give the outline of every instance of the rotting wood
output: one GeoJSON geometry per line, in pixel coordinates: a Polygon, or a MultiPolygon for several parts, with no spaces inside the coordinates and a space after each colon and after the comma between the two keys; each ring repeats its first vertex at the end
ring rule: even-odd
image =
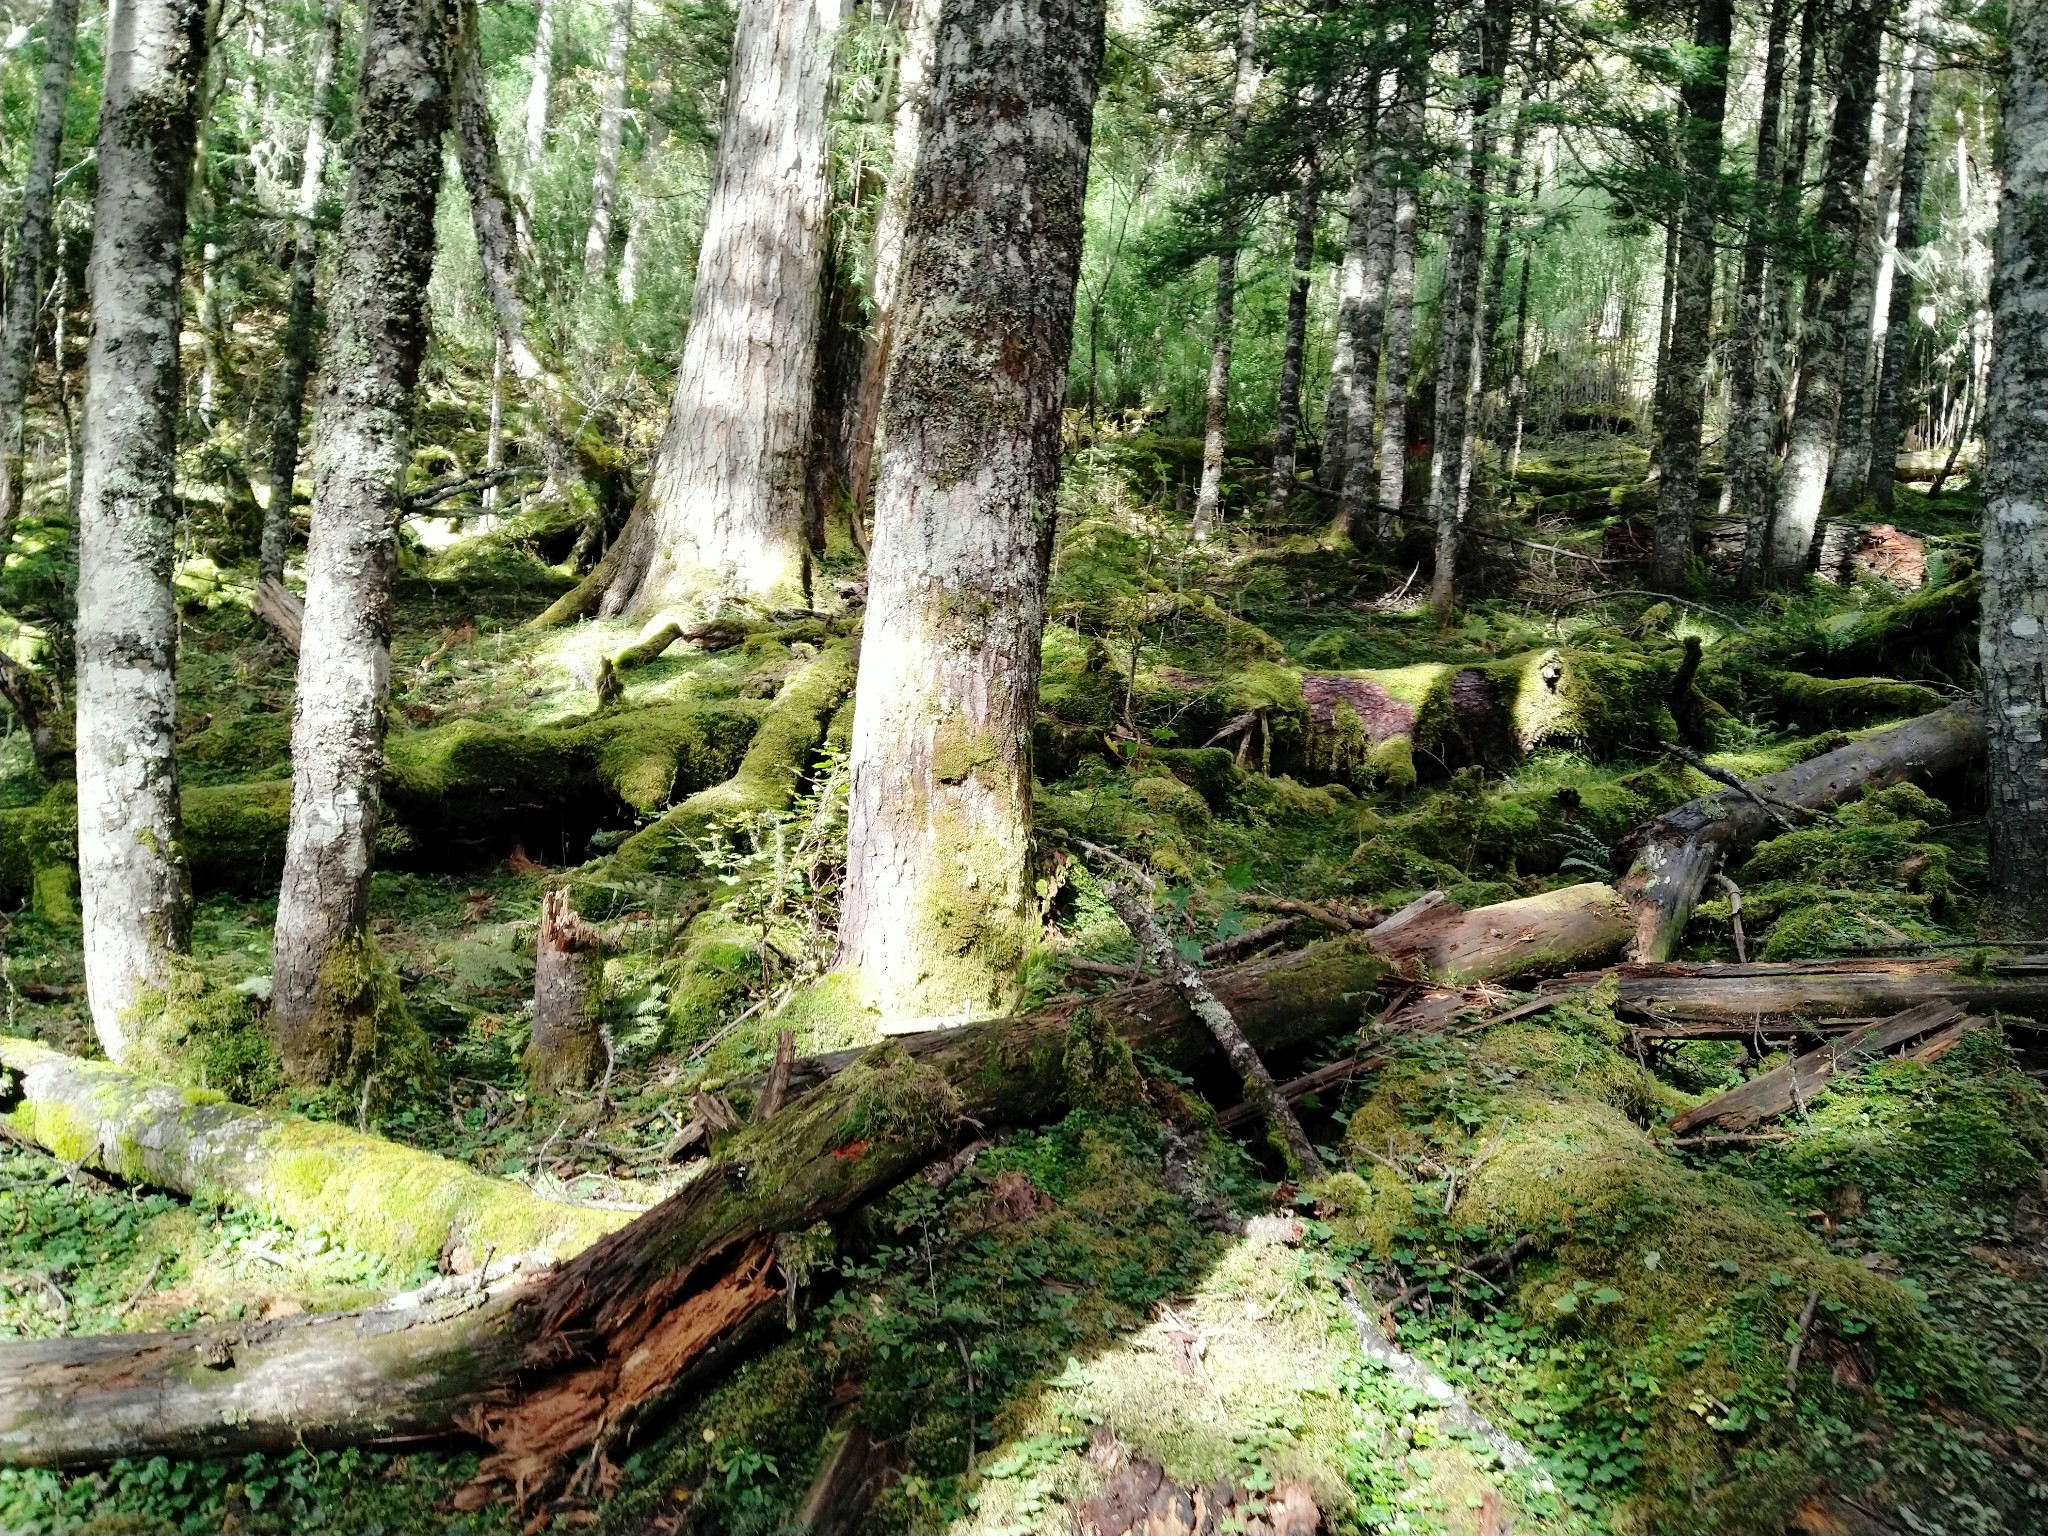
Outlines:
{"type": "MultiPolygon", "coordinates": [[[[1921,1003],[1944,1002],[1975,1012],[2048,1020],[2048,961],[1991,959],[1980,965],[1962,954],[1927,958],[1872,958],[1781,962],[1624,964],[1611,970],[1618,983],[1617,1013],[1655,1025],[1736,1024],[1749,1031],[1787,1032],[1786,1025],[1800,1021],[1885,1017],[1921,1003]]],[[[1607,972],[1568,975],[1542,984],[1550,988],[1589,984],[1607,972]]]]}
{"type": "Polygon", "coordinates": [[[794,1032],[786,1029],[778,1032],[771,1069],[762,1092],[755,1102],[751,1117],[755,1123],[765,1122],[778,1112],[786,1098],[794,1057],[794,1032]]]}
{"type": "Polygon", "coordinates": [[[299,651],[303,617],[303,601],[273,578],[265,577],[257,586],[252,606],[258,617],[268,624],[290,651],[296,655],[299,651]]]}
{"type": "Polygon", "coordinates": [[[1432,980],[1458,985],[1561,971],[1604,960],[1622,947],[1632,931],[1631,915],[1613,887],[1593,882],[1467,911],[1438,892],[1425,896],[1367,932],[1367,941],[1389,960],[1418,963],[1432,980]]]}
{"type": "Polygon", "coordinates": [[[544,1092],[586,1087],[594,1077],[605,1054],[602,1020],[603,963],[601,933],[574,913],[567,888],[556,885],[542,896],[537,935],[532,1035],[523,1063],[529,1083],[544,1092]]]}

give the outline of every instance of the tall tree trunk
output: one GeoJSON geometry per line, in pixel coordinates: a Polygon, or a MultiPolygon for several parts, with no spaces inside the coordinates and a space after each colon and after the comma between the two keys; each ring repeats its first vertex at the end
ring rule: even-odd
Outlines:
{"type": "Polygon", "coordinates": [[[542,617],[554,623],[589,612],[650,618],[665,609],[708,610],[736,597],[771,607],[807,604],[809,581],[807,470],[827,228],[826,109],[838,9],[812,0],[741,0],[688,329],[667,425],[645,493],[618,538],[585,583],[542,617]]]}
{"type": "Polygon", "coordinates": [[[607,266],[618,181],[632,16],[634,0],[613,0],[611,24],[604,67],[605,71],[588,223],[583,255],[585,275],[592,283],[602,279],[607,266]]]}
{"type": "Polygon", "coordinates": [[[1869,147],[1869,127],[1879,68],[1879,46],[1887,8],[1886,0],[1844,0],[1838,21],[1837,94],[1822,176],[1822,195],[1815,223],[1817,253],[1806,278],[1796,399],[1770,543],[1769,573],[1779,582],[1795,582],[1805,571],[1826,488],[1832,443],[1840,404],[1855,267],[1865,236],[1860,193],[1869,147]]]}
{"type": "Polygon", "coordinates": [[[532,248],[531,204],[535,194],[535,178],[545,151],[549,104],[553,78],[557,0],[537,0],[535,37],[524,117],[523,154],[520,169],[520,196],[513,204],[516,233],[522,251],[532,248]]]}
{"type": "Polygon", "coordinates": [[[177,512],[173,483],[180,397],[181,257],[206,47],[205,0],[129,0],[111,13],[99,130],[80,530],[76,702],[78,837],[86,984],[96,1031],[107,1056],[121,1062],[136,1043],[140,995],[169,981],[173,957],[189,947],[191,897],[182,847],[175,761],[177,613],[171,582],[177,512]]]}
{"type": "Polygon", "coordinates": [[[885,377],[894,336],[905,239],[905,226],[916,164],[927,85],[936,39],[938,0],[907,0],[897,64],[889,176],[876,223],[871,256],[871,313],[846,447],[846,481],[852,524],[857,540],[865,540],[865,515],[871,499],[874,455],[883,402],[885,377]]]}
{"type": "Polygon", "coordinates": [[[1699,0],[1693,42],[1697,55],[1682,91],[1686,112],[1681,132],[1687,193],[1682,219],[1670,346],[1663,360],[1664,412],[1661,424],[1661,478],[1655,528],[1653,585],[1667,592],[1682,588],[1690,565],[1698,496],[1706,368],[1711,350],[1723,122],[1726,107],[1728,54],[1733,35],[1733,0],[1699,0]]]}
{"type": "Polygon", "coordinates": [[[1467,414],[1459,464],[1460,473],[1458,515],[1461,525],[1469,512],[1471,482],[1480,460],[1479,437],[1496,371],[1496,339],[1506,286],[1507,257],[1513,229],[1525,138],[1524,113],[1518,110],[1504,174],[1502,205],[1473,329],[1471,372],[1471,404],[1467,414]]]}
{"type": "Polygon", "coordinates": [[[1758,125],[1745,234],[1741,283],[1728,351],[1729,401],[1721,510],[1745,519],[1739,578],[1745,584],[1751,579],[1761,544],[1762,521],[1750,514],[1763,504],[1768,473],[1770,393],[1759,376],[1768,359],[1775,311],[1766,287],[1773,249],[1777,207],[1783,83],[1787,39],[1794,0],[1772,0],[1762,75],[1758,125]]]}
{"type": "Polygon", "coordinates": [[[23,495],[21,451],[25,397],[31,364],[44,258],[49,243],[52,190],[60,150],[75,44],[78,0],[50,0],[44,14],[44,55],[35,117],[30,135],[28,170],[23,189],[21,213],[8,272],[4,328],[0,328],[0,559],[11,542],[23,495]]]}
{"type": "Polygon", "coordinates": [[[1363,543],[1371,534],[1364,512],[1376,487],[1369,483],[1376,440],[1376,406],[1381,358],[1386,329],[1387,288],[1392,263],[1398,196],[1391,179],[1382,182],[1384,147],[1376,133],[1362,151],[1351,194],[1350,225],[1340,291],[1338,334],[1325,417],[1325,485],[1339,496],[1338,530],[1354,543],[1363,543]]]}
{"type": "Polygon", "coordinates": [[[1406,473],[1408,383],[1412,346],[1418,206],[1415,171],[1420,155],[1422,69],[1420,65],[1411,67],[1401,85],[1400,128],[1394,151],[1399,163],[1393,170],[1393,223],[1385,325],[1385,373],[1378,397],[1379,445],[1377,488],[1377,537],[1385,542],[1391,535],[1405,495],[1406,473]]]}
{"type": "Polygon", "coordinates": [[[369,1070],[401,1005],[368,937],[367,900],[381,801],[398,494],[409,462],[415,386],[428,335],[427,302],[444,131],[450,126],[462,21],[456,0],[370,0],[356,98],[356,128],[331,309],[333,320],[321,370],[320,424],[292,749],[292,809],[275,931],[271,1023],[287,1071],[297,1082],[322,1083],[369,1070]]]}
{"type": "Polygon", "coordinates": [[[841,956],[879,1007],[885,1023],[986,1013],[1013,1001],[1039,926],[1031,863],[1031,738],[1090,145],[1105,18],[1100,0],[943,0],[927,117],[909,215],[898,354],[890,373],[866,627],[852,740],[847,874],[840,932],[841,956]]]}
{"type": "Polygon", "coordinates": [[[323,188],[331,118],[331,93],[341,25],[341,0],[324,0],[313,70],[310,108],[302,158],[302,175],[295,217],[290,306],[283,337],[278,407],[273,429],[269,484],[270,498],[263,523],[259,553],[259,578],[282,580],[292,524],[293,494],[299,456],[304,396],[314,357],[314,310],[318,239],[315,217],[323,188]]]}
{"type": "Polygon", "coordinates": [[[1373,232],[1384,220],[1388,199],[1377,195],[1376,146],[1368,134],[1357,149],[1345,210],[1346,230],[1344,253],[1339,265],[1337,322],[1333,339],[1331,372],[1324,399],[1323,450],[1317,481],[1327,489],[1340,490],[1346,467],[1347,419],[1352,403],[1357,334],[1363,319],[1363,305],[1373,232]]]}
{"type": "Polygon", "coordinates": [[[1239,245],[1243,237],[1241,212],[1235,205],[1240,158],[1260,77],[1257,60],[1261,0],[1245,0],[1236,36],[1231,110],[1226,131],[1224,173],[1227,225],[1223,232],[1224,248],[1218,252],[1209,374],[1206,388],[1202,473],[1191,527],[1194,538],[1208,539],[1220,513],[1229,410],[1229,379],[1234,339],[1234,316],[1239,245]]]}
{"type": "Polygon", "coordinates": [[[1290,289],[1277,398],[1275,431],[1268,494],[1269,514],[1276,519],[1282,518],[1294,492],[1301,391],[1308,311],[1313,271],[1316,227],[1320,209],[1322,175],[1319,157],[1312,150],[1295,198],[1295,222],[1290,289]]]}
{"type": "Polygon", "coordinates": [[[1440,624],[1448,624],[1454,597],[1466,418],[1471,406],[1471,363],[1480,287],[1491,136],[1487,119],[1497,101],[1497,72],[1492,68],[1505,52],[1508,0],[1489,0],[1473,20],[1463,60],[1465,187],[1454,196],[1445,250],[1440,348],[1437,366],[1429,513],[1435,532],[1435,565],[1431,589],[1431,608],[1440,624]]]}
{"type": "Polygon", "coordinates": [[[1903,427],[1903,389],[1915,284],[1908,260],[1919,245],[1919,225],[1932,106],[1935,18],[1933,6],[1922,0],[1918,6],[1913,40],[1912,87],[1898,182],[1895,263],[1888,307],[1888,319],[1871,412],[1871,435],[1867,493],[1881,514],[1889,516],[1893,508],[1898,447],[1903,427]]]}
{"type": "Polygon", "coordinates": [[[1988,725],[1990,904],[1995,923],[2019,937],[2048,938],[2048,743],[2043,743],[2048,717],[2048,8],[2020,4],[2009,12],[2009,56],[2004,125],[2005,159],[1993,283],[1994,342],[1985,411],[1986,462],[1983,528],[1984,583],[1980,646],[1988,725]]]}

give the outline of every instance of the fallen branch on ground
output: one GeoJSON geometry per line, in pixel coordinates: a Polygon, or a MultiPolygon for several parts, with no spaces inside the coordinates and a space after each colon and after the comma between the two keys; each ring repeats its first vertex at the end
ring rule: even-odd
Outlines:
{"type": "MultiPolygon", "coordinates": [[[[1931,958],[1875,958],[1783,962],[1626,964],[1612,969],[1618,981],[1618,1013],[1659,1026],[1695,1024],[1734,1025],[1745,1034],[1817,1020],[1883,1018],[1921,1003],[1944,1002],[1974,1013],[2048,1019],[2048,961],[1992,961],[1979,973],[1968,957],[1954,955],[1931,958]]],[[[1583,973],[1543,984],[1547,987],[1585,985],[1606,973],[1583,973]]]]}

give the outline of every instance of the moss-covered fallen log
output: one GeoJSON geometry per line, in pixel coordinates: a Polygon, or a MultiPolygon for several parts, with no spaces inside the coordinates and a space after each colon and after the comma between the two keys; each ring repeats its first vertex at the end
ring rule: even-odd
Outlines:
{"type": "Polygon", "coordinates": [[[1716,869],[1777,830],[1780,816],[1825,810],[1864,792],[1907,781],[1927,782],[1966,767],[1985,751],[1982,709],[1973,702],[1935,711],[1777,773],[1750,780],[1742,791],[1731,789],[1694,800],[1640,827],[1618,852],[1629,861],[1627,872],[1616,888],[1635,914],[1634,959],[1665,961],[1675,955],[1700,894],[1716,869]]]}
{"type": "MultiPolygon", "coordinates": [[[[168,1334],[0,1345],[0,1463],[78,1466],[153,1455],[215,1455],[435,1435],[462,1426],[494,1448],[485,1470],[530,1494],[559,1482],[593,1449],[615,1448],[644,1411],[779,1310],[787,1280],[775,1263],[776,1241],[861,1205],[949,1150],[963,1129],[1049,1118],[1074,1096],[1115,1097],[1136,1091],[1117,1039],[1172,1066],[1195,1067],[1214,1047],[1171,985],[1153,982],[1087,1004],[1067,1003],[1022,1017],[883,1044],[767,1121],[734,1131],[692,1183],[662,1205],[545,1276],[524,1275],[422,1305],[168,1334]]],[[[1280,1049],[1353,1024],[1389,966],[1355,936],[1215,974],[1210,985],[1260,1049],[1280,1049]]]]}
{"type": "Polygon", "coordinates": [[[193,1196],[229,1200],[388,1261],[401,1275],[446,1258],[460,1269],[483,1263],[489,1253],[571,1255],[630,1220],[630,1213],[548,1201],[522,1185],[486,1176],[462,1164],[337,1125],[257,1110],[127,1071],[106,1062],[79,1059],[26,1039],[0,1038],[0,1063],[7,1081],[0,1093],[0,1134],[40,1147],[67,1163],[193,1196]]]}
{"type": "MultiPolygon", "coordinates": [[[[1866,958],[1758,963],[1683,963],[1625,964],[1612,971],[1620,987],[1616,1009],[1626,1017],[1663,1023],[1736,1021],[1762,1030],[1796,1021],[1886,1016],[1921,1003],[1945,1003],[1976,1013],[1999,1013],[2048,1020],[2048,963],[2010,958],[1988,960],[1968,954],[1929,958],[1866,958]]],[[[1596,976],[1565,976],[1550,985],[1569,987],[1595,980],[1596,976]]]]}

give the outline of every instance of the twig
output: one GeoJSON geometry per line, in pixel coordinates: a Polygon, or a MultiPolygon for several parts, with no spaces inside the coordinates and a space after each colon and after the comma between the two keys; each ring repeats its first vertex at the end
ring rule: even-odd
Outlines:
{"type": "Polygon", "coordinates": [[[155,1258],[147,1274],[119,1309],[119,1314],[124,1316],[140,1303],[143,1297],[153,1291],[165,1261],[164,1255],[160,1253],[155,1258]]]}
{"type": "Polygon", "coordinates": [[[1675,1138],[1668,1144],[1674,1148],[1691,1150],[1708,1149],[1722,1145],[1736,1145],[1784,1142],[1796,1139],[1793,1133],[1782,1131],[1736,1132],[1713,1135],[1675,1138]]]}
{"type": "Polygon", "coordinates": [[[1798,1321],[1797,1333],[1791,1349],[1785,1374],[1785,1386],[1788,1394],[1796,1392],[1797,1379],[1809,1332],[1820,1297],[1819,1289],[1810,1289],[1798,1321]]]}
{"type": "Polygon", "coordinates": [[[1666,744],[1667,750],[1710,779],[1740,794],[1766,813],[1776,823],[1788,833],[1799,830],[1796,824],[1772,803],[1767,801],[1737,775],[1711,764],[1687,746],[1677,743],[1666,744]]]}
{"type": "Polygon", "coordinates": [[[1123,855],[1093,842],[1053,829],[1043,829],[1046,836],[1079,849],[1082,853],[1115,865],[1144,890],[1149,893],[1156,891],[1157,883],[1151,874],[1123,855]]]}
{"type": "Polygon", "coordinates": [[[401,497],[400,502],[401,515],[412,515],[460,494],[492,488],[513,479],[540,473],[539,466],[522,465],[501,467],[470,476],[456,475],[431,483],[401,497]]]}
{"type": "Polygon", "coordinates": [[[1746,941],[1741,919],[1742,901],[1742,890],[1726,873],[1717,873],[1715,879],[1729,897],[1731,922],[1733,937],[1739,963],[1747,964],[1746,941]]]}

